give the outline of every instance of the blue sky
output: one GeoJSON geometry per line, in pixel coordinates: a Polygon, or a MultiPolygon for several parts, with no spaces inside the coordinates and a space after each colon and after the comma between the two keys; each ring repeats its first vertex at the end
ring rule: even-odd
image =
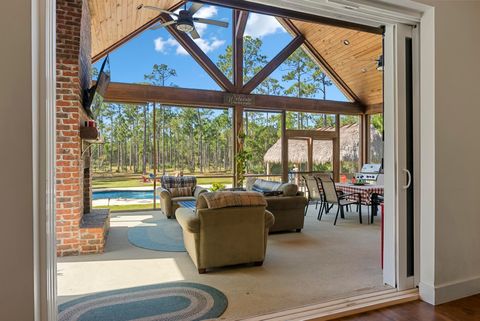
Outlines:
{"type": "MultiPolygon", "coordinates": [[[[117,82],[135,83],[144,81],[144,75],[150,73],[154,64],[166,64],[175,69],[178,76],[170,78],[167,83],[172,83],[180,87],[189,88],[220,90],[218,85],[205,72],[183,49],[169,34],[164,28],[156,30],[148,30],[128,42],[110,54],[110,65],[112,81],[117,82]]],[[[263,42],[262,53],[270,59],[274,57],[292,38],[273,17],[251,13],[246,28],[246,35],[260,38],[263,42]]],[[[224,28],[202,24],[195,24],[201,38],[195,41],[214,62],[218,61],[218,56],[224,52],[227,46],[231,44],[232,33],[230,28],[224,28]]],[[[227,21],[231,24],[232,10],[216,6],[205,5],[194,16],[212,19],[227,21]]],[[[327,99],[346,101],[344,95],[334,85],[327,88],[327,99]]],[[[271,76],[281,81],[282,65],[271,76]]],[[[94,65],[98,68],[103,60],[101,60],[94,65]]],[[[283,85],[288,88],[288,83],[283,85]]]]}

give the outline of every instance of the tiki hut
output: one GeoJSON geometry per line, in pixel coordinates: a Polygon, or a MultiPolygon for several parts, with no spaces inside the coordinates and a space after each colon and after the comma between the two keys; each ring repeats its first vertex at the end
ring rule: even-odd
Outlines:
{"type": "MultiPolygon", "coordinates": [[[[341,160],[355,162],[359,161],[360,142],[359,125],[356,124],[342,126],[340,129],[340,154],[341,160]]],[[[290,139],[288,142],[288,155],[290,163],[298,164],[307,163],[308,159],[308,145],[306,140],[298,139],[290,139]]],[[[324,164],[332,161],[333,147],[331,141],[323,141],[317,140],[313,142],[313,164],[324,164]]],[[[371,127],[370,154],[373,162],[377,162],[377,160],[381,158],[383,145],[381,134],[373,126],[371,127]]],[[[270,164],[281,163],[281,138],[275,144],[271,146],[264,156],[264,161],[268,168],[270,164]]],[[[321,130],[334,130],[334,128],[322,128],[321,130]]]]}

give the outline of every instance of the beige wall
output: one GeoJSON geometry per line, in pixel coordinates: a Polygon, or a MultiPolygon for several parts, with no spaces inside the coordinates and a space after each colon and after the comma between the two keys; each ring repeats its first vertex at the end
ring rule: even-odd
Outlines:
{"type": "Polygon", "coordinates": [[[1,41],[0,62],[0,203],[0,310],[0,320],[31,321],[34,315],[33,222],[32,122],[31,51],[31,14],[30,0],[17,0],[15,1],[2,1],[2,8],[0,12],[0,37],[1,41]]]}
{"type": "Polygon", "coordinates": [[[478,34],[480,30],[480,1],[459,1],[433,1],[435,20],[435,201],[435,265],[434,279],[436,303],[457,297],[480,292],[480,197],[480,173],[479,169],[480,163],[480,103],[478,96],[480,89],[479,77],[480,73],[480,45],[478,34]]]}

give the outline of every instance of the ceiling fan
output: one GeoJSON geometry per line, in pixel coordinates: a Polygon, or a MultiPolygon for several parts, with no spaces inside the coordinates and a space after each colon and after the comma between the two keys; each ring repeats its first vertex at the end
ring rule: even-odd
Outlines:
{"type": "Polygon", "coordinates": [[[228,22],[220,21],[209,19],[194,17],[194,14],[204,5],[200,3],[193,3],[187,11],[186,5],[185,3],[184,9],[179,11],[178,14],[173,12],[156,7],[141,4],[137,8],[137,10],[144,9],[154,10],[160,12],[168,14],[178,18],[175,20],[169,21],[162,24],[157,24],[149,29],[154,30],[165,27],[169,25],[174,25],[177,30],[187,33],[190,33],[193,39],[201,38],[195,27],[194,23],[201,23],[218,26],[226,28],[228,27],[228,22]]]}

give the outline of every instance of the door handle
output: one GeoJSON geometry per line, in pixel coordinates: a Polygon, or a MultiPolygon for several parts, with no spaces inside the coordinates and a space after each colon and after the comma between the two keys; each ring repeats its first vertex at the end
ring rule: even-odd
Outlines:
{"type": "Polygon", "coordinates": [[[403,173],[404,171],[407,175],[407,184],[403,186],[401,187],[406,190],[407,189],[410,187],[411,183],[411,174],[409,170],[407,169],[403,169],[403,173]]]}

